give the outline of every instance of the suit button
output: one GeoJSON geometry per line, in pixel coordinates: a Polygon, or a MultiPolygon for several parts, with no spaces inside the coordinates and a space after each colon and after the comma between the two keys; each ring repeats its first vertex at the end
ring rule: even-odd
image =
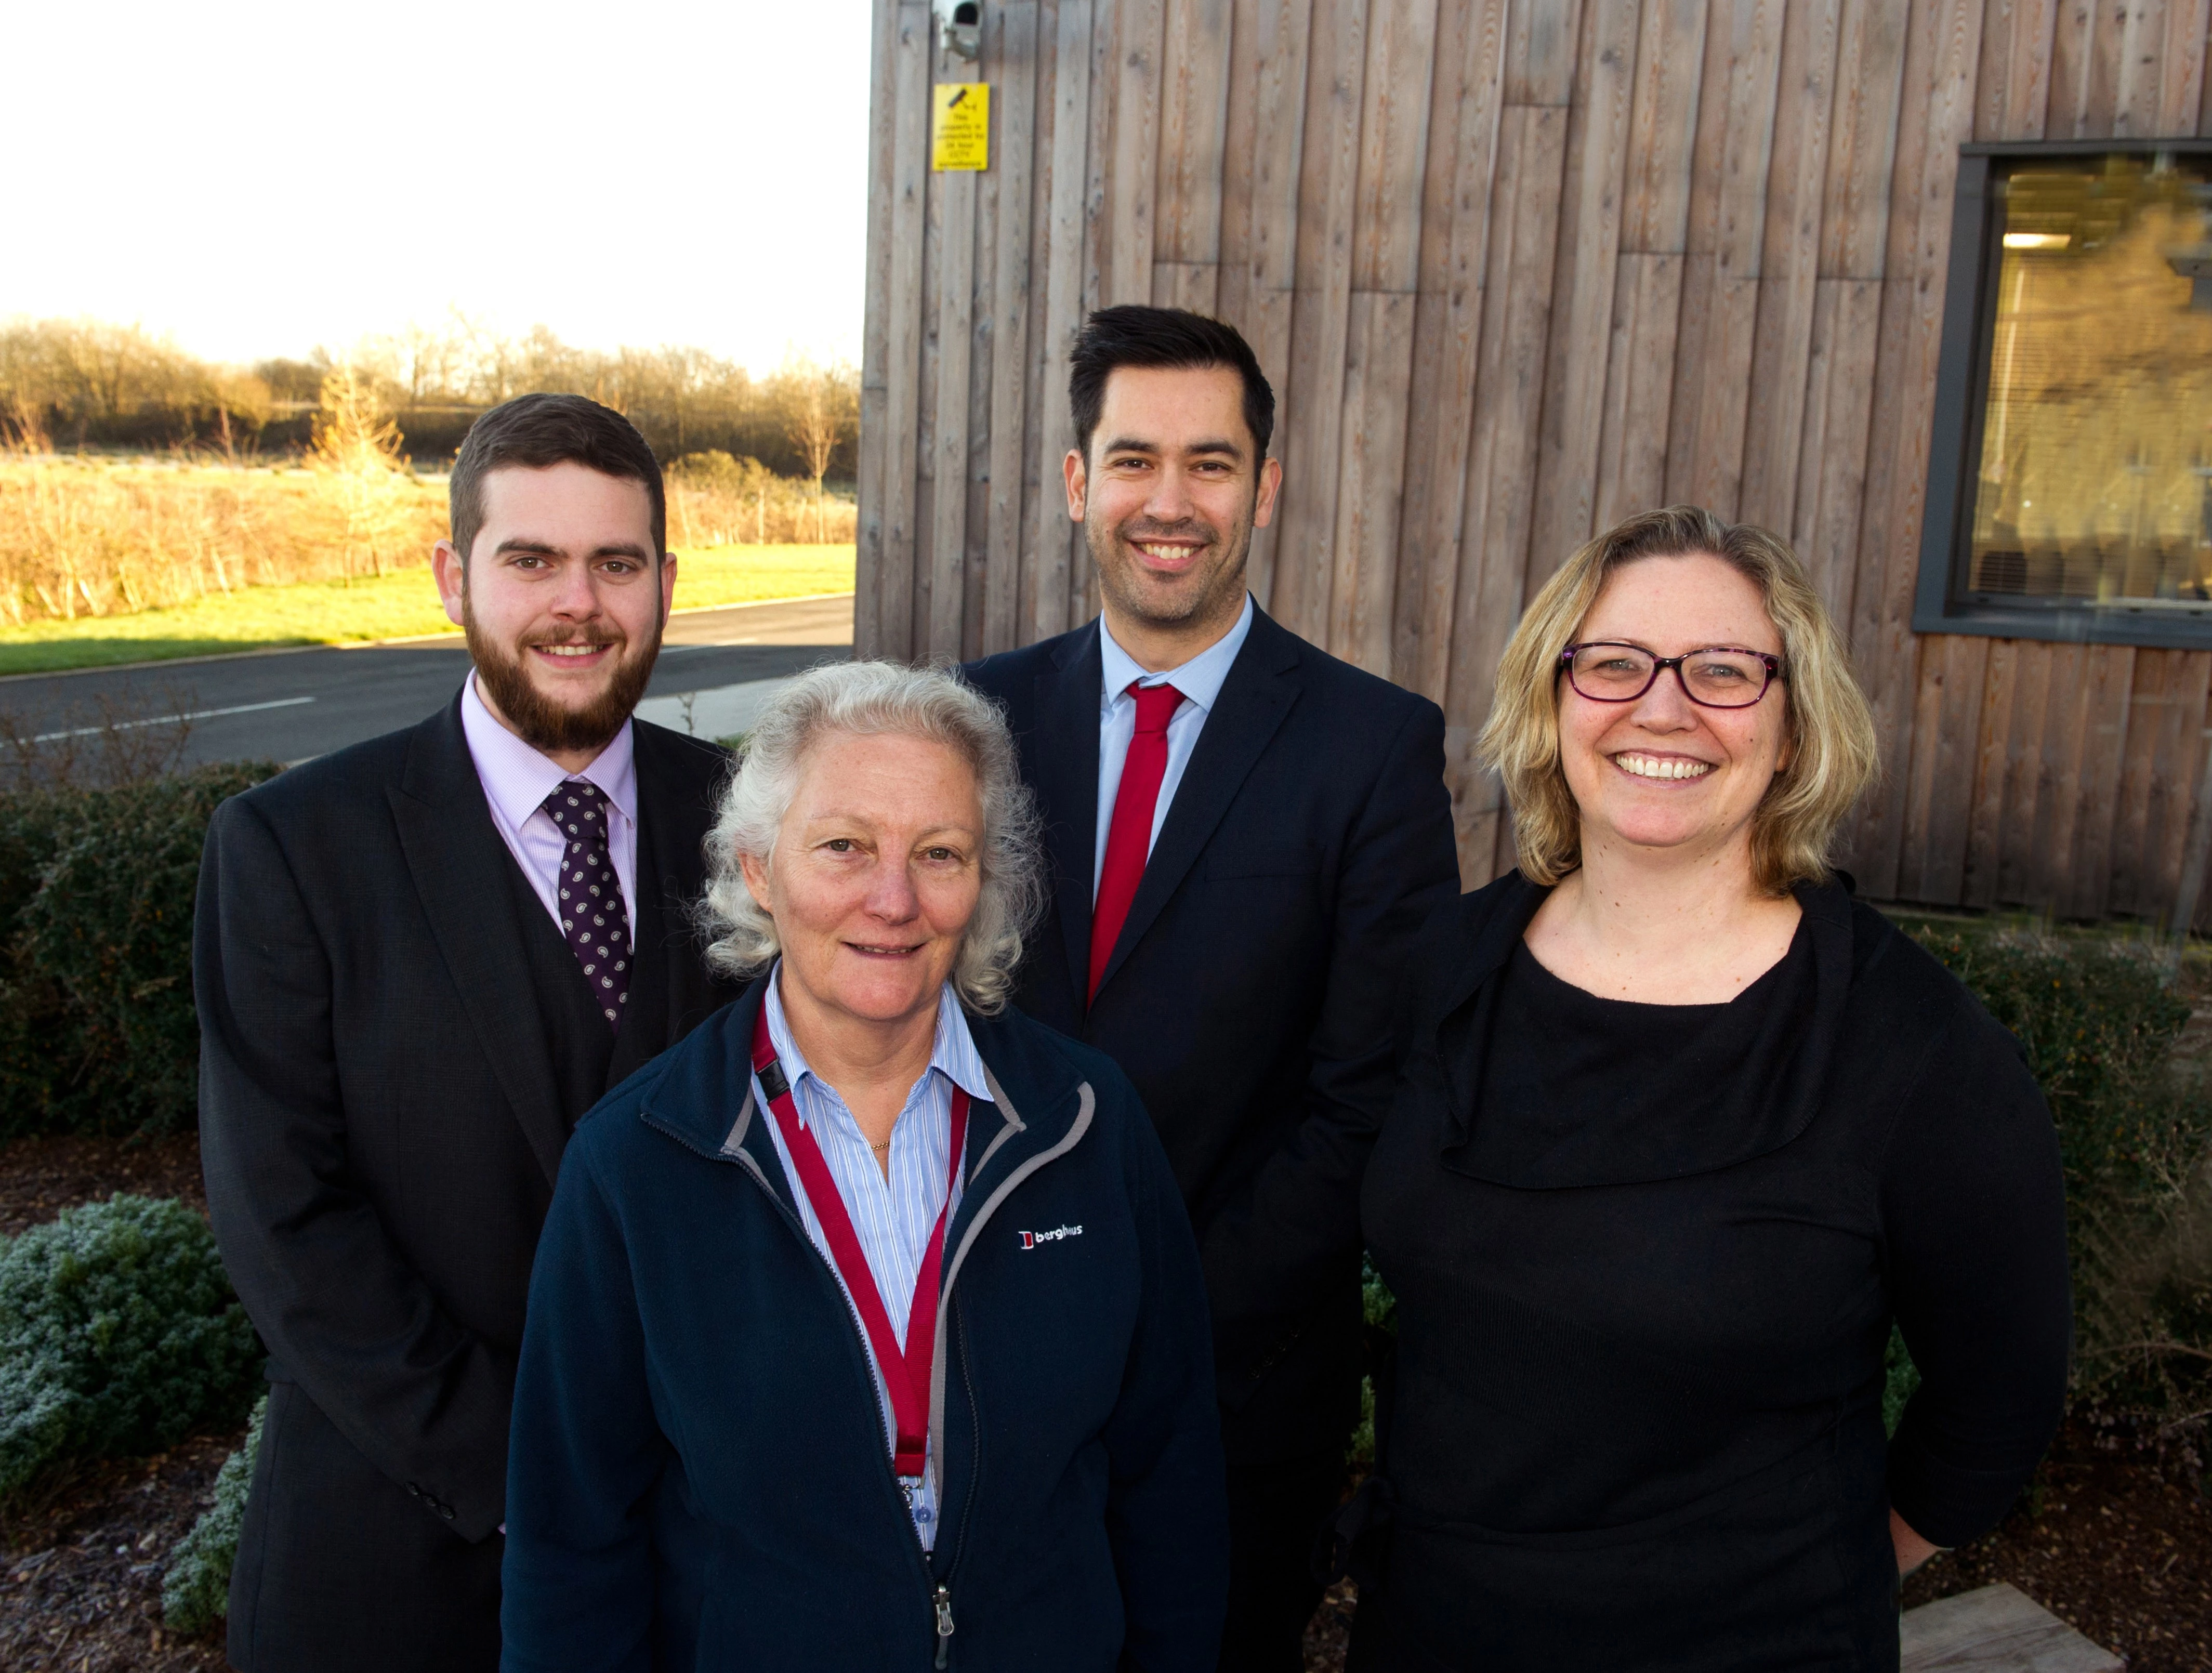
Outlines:
{"type": "Polygon", "coordinates": [[[454,1519],[456,1513],[453,1508],[449,1506],[441,1505],[437,1507],[439,1515],[444,1519],[450,1521],[454,1519]]]}
{"type": "Polygon", "coordinates": [[[406,1489],[411,1496],[422,1498],[422,1491],[418,1485],[410,1481],[406,1484],[406,1489]]]}

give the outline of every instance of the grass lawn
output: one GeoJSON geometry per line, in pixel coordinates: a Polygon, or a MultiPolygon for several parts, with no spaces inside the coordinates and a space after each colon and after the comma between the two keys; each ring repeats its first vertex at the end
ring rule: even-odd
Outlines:
{"type": "MultiPolygon", "coordinates": [[[[207,595],[189,605],[69,621],[44,621],[0,630],[0,675],[47,672],[294,645],[361,642],[453,632],[427,566],[347,582],[309,582],[207,595]]],[[[681,549],[674,605],[678,611],[853,590],[856,549],[849,545],[728,546],[681,549]]]]}

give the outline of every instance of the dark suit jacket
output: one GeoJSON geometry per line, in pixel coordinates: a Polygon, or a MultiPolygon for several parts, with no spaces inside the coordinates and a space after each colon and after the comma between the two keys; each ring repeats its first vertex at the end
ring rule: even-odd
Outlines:
{"type": "Polygon", "coordinates": [[[230,1656],[247,1673],[305,1669],[489,1667],[497,1659],[497,1574],[511,1395],[533,1253],[569,1129],[608,1088],[680,1037],[732,992],[709,981],[685,911],[701,890],[703,840],[728,758],[715,746],[642,723],[634,732],[640,810],[633,984],[619,1034],[609,1030],[570,952],[498,833],[466,746],[457,701],[425,722],[293,769],[220,807],[205,846],[195,929],[195,983],[202,1030],[201,1130],[210,1212],[228,1272],[270,1353],[272,1396],[231,1590],[230,1656]]]}
{"type": "Polygon", "coordinates": [[[1413,935],[1431,909],[1457,895],[1457,872],[1437,706],[1321,652],[1258,611],[1182,776],[1093,1004],[1087,1007],[1103,678],[1098,624],[969,666],[965,677],[1005,707],[1045,819],[1054,873],[1052,904],[1023,967],[1018,1003],[1048,1025],[1107,1051],[1129,1075],[1158,1125],[1201,1243],[1216,1329],[1218,1378],[1231,1461],[1269,1460],[1340,1445],[1356,1411],[1358,1375],[1359,1177],[1392,1093],[1397,989],[1413,935]]]}

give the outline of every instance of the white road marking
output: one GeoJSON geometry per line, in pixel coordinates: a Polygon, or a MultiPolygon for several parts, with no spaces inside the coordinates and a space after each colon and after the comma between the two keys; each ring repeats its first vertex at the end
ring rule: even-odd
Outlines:
{"type": "Polygon", "coordinates": [[[312,703],[318,700],[313,696],[301,697],[84,727],[37,735],[29,741],[39,743],[97,734],[109,731],[177,723],[238,714],[249,713],[312,703]]]}

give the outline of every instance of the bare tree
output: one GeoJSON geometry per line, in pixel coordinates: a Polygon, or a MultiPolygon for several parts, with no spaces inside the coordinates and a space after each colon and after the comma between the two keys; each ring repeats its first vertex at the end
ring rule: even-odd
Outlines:
{"type": "Polygon", "coordinates": [[[393,550],[399,521],[391,490],[404,463],[400,456],[401,434],[380,398],[375,380],[348,360],[335,363],[324,380],[313,441],[307,460],[310,468],[324,473],[334,484],[345,525],[343,568],[349,578],[353,551],[365,548],[372,574],[382,575],[384,554],[393,550]]]}
{"type": "Polygon", "coordinates": [[[835,454],[857,414],[857,391],[848,368],[841,366],[823,368],[802,362],[787,373],[787,435],[801,456],[810,478],[816,507],[817,539],[825,538],[822,506],[823,478],[835,454]]]}

